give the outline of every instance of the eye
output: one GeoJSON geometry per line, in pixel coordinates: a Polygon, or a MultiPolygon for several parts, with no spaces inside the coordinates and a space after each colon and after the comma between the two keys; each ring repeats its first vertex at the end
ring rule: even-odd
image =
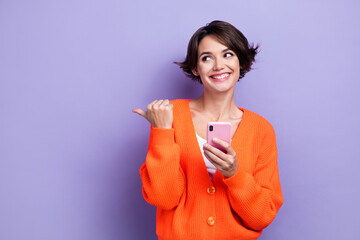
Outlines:
{"type": "Polygon", "coordinates": [[[211,60],[210,59],[210,57],[209,56],[205,56],[200,60],[205,61],[211,60]]]}
{"type": "Polygon", "coordinates": [[[234,54],[230,52],[228,52],[224,54],[224,57],[229,57],[234,56],[234,54]]]}

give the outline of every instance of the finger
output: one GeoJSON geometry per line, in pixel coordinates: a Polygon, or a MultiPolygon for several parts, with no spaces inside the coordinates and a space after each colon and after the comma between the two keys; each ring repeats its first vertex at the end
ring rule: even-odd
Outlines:
{"type": "Polygon", "coordinates": [[[204,150],[204,154],[209,161],[214,164],[217,169],[227,171],[231,171],[235,169],[236,171],[237,167],[237,163],[235,159],[235,162],[228,161],[229,159],[227,158],[223,159],[217,156],[211,152],[207,150],[204,150]]]}
{"type": "Polygon", "coordinates": [[[209,151],[208,150],[204,150],[204,154],[207,159],[218,169],[222,169],[222,166],[224,163],[221,159],[209,151]]]}
{"type": "Polygon", "coordinates": [[[204,151],[204,154],[207,159],[217,168],[222,175],[226,177],[230,177],[234,175],[237,170],[237,164],[233,165],[226,162],[214,155],[210,152],[208,151],[204,151]]]}
{"type": "Polygon", "coordinates": [[[153,104],[153,108],[159,108],[159,107],[163,101],[164,100],[159,100],[153,104]]]}
{"type": "Polygon", "coordinates": [[[152,101],[149,105],[148,103],[147,110],[151,110],[153,106],[158,100],[156,100],[152,101]]]}
{"type": "Polygon", "coordinates": [[[166,106],[167,105],[171,102],[167,99],[165,99],[164,101],[163,99],[162,105],[166,106]]]}
{"type": "Polygon", "coordinates": [[[159,107],[160,109],[173,110],[173,106],[168,99],[167,99],[163,101],[159,107]]]}
{"type": "Polygon", "coordinates": [[[169,103],[170,102],[166,100],[162,100],[162,102],[158,105],[159,109],[166,109],[169,103]]]}
{"type": "Polygon", "coordinates": [[[235,153],[235,152],[229,143],[218,138],[213,138],[212,140],[216,143],[223,147],[227,152],[227,154],[229,154],[233,156],[235,153]]]}
{"type": "Polygon", "coordinates": [[[136,108],[138,109],[133,109],[132,112],[136,113],[145,118],[147,118],[146,113],[147,112],[141,109],[136,108]]]}
{"type": "Polygon", "coordinates": [[[173,110],[173,104],[169,103],[166,105],[164,104],[162,105],[164,109],[173,110]]]}
{"type": "Polygon", "coordinates": [[[206,143],[202,146],[204,146],[204,151],[205,149],[211,152],[215,155],[219,157],[220,158],[225,159],[227,155],[224,152],[217,148],[207,143],[206,143]]]}

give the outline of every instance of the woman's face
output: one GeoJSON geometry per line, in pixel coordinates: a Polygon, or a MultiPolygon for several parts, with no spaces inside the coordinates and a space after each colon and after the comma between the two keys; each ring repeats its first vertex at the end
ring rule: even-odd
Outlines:
{"type": "Polygon", "coordinates": [[[199,76],[205,88],[210,90],[214,90],[220,92],[226,92],[234,87],[239,78],[240,70],[240,64],[238,58],[233,51],[226,46],[219,42],[214,36],[208,35],[202,39],[199,45],[198,52],[198,60],[197,69],[193,71],[194,75],[199,76]]]}

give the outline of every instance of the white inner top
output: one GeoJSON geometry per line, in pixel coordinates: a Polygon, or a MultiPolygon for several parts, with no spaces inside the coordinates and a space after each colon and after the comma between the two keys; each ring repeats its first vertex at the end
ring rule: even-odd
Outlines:
{"type": "Polygon", "coordinates": [[[207,170],[211,179],[213,179],[214,176],[217,169],[216,168],[209,160],[205,157],[203,149],[203,145],[208,141],[202,138],[196,133],[196,135],[199,145],[201,152],[203,156],[204,161],[207,168],[207,170]]]}

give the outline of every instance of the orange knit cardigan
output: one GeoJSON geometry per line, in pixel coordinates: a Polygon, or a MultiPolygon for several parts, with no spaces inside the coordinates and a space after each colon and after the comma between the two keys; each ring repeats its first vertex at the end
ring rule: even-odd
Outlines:
{"type": "Polygon", "coordinates": [[[258,239],[263,229],[271,223],[283,202],[277,167],[277,149],[273,127],[262,117],[248,110],[239,107],[243,112],[243,117],[233,137],[231,144],[236,153],[239,169],[230,179],[225,177],[217,170],[212,181],[209,176],[196,137],[189,106],[189,100],[173,100],[173,129],[164,129],[151,127],[148,151],[145,163],[140,167],[140,174],[143,185],[142,190],[145,201],[157,207],[156,222],[156,232],[160,240],[195,240],[258,239]]]}

